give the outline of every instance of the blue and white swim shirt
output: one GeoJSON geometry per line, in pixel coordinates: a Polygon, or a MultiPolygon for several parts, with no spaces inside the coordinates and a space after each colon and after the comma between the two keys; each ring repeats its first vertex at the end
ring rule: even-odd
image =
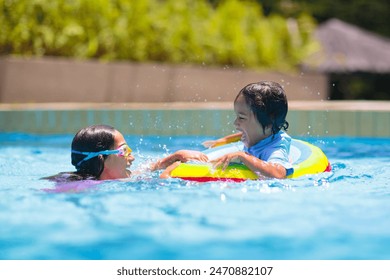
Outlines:
{"type": "Polygon", "coordinates": [[[286,170],[286,176],[293,174],[294,170],[292,165],[289,160],[289,154],[291,142],[291,138],[286,132],[280,131],[276,134],[268,137],[260,141],[256,144],[249,148],[244,147],[244,151],[264,161],[272,163],[276,163],[282,165],[286,170]]]}

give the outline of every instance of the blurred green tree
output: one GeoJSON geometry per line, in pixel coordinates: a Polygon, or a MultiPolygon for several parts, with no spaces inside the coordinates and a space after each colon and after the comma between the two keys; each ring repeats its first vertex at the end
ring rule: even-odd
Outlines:
{"type": "Polygon", "coordinates": [[[247,67],[292,68],[317,47],[311,36],[316,24],[313,18],[307,13],[299,13],[288,19],[278,14],[264,15],[263,8],[255,1],[224,0],[212,5],[208,0],[147,0],[139,1],[117,0],[0,0],[0,25],[2,29],[0,36],[0,55],[45,56],[57,56],[83,58],[95,58],[105,60],[153,61],[247,67]]]}
{"type": "MultiPolygon", "coordinates": [[[[336,2],[332,0],[318,0],[314,1],[310,0],[256,0],[263,6],[265,15],[268,15],[274,13],[279,14],[285,17],[295,16],[300,13],[305,12],[311,15],[320,23],[332,18],[337,18],[355,25],[367,30],[380,34],[384,36],[390,37],[390,30],[389,26],[390,14],[390,1],[386,0],[347,0],[336,2]]],[[[211,1],[215,3],[219,1],[211,1]]]]}

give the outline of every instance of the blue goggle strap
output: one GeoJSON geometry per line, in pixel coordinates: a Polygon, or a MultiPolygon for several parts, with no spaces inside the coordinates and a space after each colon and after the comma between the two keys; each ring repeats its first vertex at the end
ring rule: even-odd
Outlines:
{"type": "Polygon", "coordinates": [[[79,154],[87,156],[78,163],[75,165],[78,167],[84,162],[92,158],[96,157],[100,155],[108,155],[113,154],[117,154],[120,152],[117,150],[107,150],[96,152],[83,152],[72,150],[71,149],[71,153],[79,154]]]}

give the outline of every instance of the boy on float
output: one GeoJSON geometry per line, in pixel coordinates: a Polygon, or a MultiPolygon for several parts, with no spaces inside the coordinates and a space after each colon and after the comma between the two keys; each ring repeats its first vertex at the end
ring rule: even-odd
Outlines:
{"type": "Polygon", "coordinates": [[[244,151],[239,151],[225,155],[212,161],[214,167],[222,167],[224,170],[232,160],[239,160],[260,177],[280,178],[281,179],[293,174],[294,170],[288,158],[291,141],[291,137],[281,129],[287,130],[288,126],[286,119],[288,108],[288,104],[286,95],[281,85],[275,82],[262,81],[257,83],[252,83],[244,87],[238,94],[234,102],[234,110],[236,114],[236,118],[234,124],[238,133],[230,135],[214,141],[207,141],[202,144],[208,147],[213,147],[231,142],[238,141],[240,138],[244,145],[244,151]]]}

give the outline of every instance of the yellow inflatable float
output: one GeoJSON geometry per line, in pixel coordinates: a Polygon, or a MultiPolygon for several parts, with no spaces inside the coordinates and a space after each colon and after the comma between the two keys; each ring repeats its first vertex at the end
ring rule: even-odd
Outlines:
{"type": "MultiPolygon", "coordinates": [[[[192,162],[190,163],[180,163],[175,169],[171,171],[171,177],[200,182],[215,181],[244,181],[249,179],[253,180],[258,179],[258,176],[247,167],[240,163],[231,163],[224,171],[220,168],[214,169],[211,164],[205,163],[192,162]]],[[[287,178],[296,178],[304,175],[321,173],[332,170],[330,164],[326,156],[321,149],[307,142],[295,139],[292,139],[290,150],[289,157],[294,169],[294,173],[287,178]]],[[[217,158],[225,154],[243,150],[243,144],[240,142],[236,142],[203,151],[208,156],[210,160],[217,158]]]]}

